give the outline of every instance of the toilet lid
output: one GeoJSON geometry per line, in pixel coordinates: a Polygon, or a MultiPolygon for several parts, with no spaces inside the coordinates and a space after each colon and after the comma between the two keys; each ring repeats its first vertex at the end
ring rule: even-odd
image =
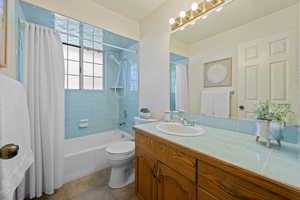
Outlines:
{"type": "Polygon", "coordinates": [[[131,141],[123,141],[125,142],[120,142],[114,143],[108,146],[106,149],[107,152],[113,154],[124,154],[132,152],[135,150],[135,143],[131,141]]]}

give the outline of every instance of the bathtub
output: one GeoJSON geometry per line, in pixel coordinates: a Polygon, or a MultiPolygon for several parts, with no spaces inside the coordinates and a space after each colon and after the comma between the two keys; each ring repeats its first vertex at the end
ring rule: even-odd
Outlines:
{"type": "Polygon", "coordinates": [[[120,130],[111,130],[113,131],[102,132],[102,133],[85,136],[72,139],[66,139],[64,142],[64,179],[65,183],[79,178],[90,174],[97,171],[110,167],[107,161],[105,154],[105,149],[109,144],[120,141],[126,141],[131,140],[134,138],[129,134],[120,130]]]}

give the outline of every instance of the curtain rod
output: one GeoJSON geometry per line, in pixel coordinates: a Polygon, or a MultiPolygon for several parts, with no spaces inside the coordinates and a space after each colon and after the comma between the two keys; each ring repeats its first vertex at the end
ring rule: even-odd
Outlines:
{"type": "MultiPolygon", "coordinates": [[[[137,54],[137,51],[135,50],[133,50],[121,47],[107,43],[103,42],[100,43],[103,44],[105,46],[111,47],[117,49],[125,51],[132,53],[137,54]]],[[[19,23],[24,24],[31,24],[35,25],[37,24],[30,23],[24,20],[19,18],[19,23]]],[[[44,26],[43,26],[41,27],[51,30],[55,30],[48,27],[44,26]]],[[[39,26],[41,26],[40,24],[39,26]]]]}

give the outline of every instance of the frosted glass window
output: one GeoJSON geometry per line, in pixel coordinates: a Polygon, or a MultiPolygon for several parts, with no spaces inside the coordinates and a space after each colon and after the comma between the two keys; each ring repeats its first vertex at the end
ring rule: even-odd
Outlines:
{"type": "Polygon", "coordinates": [[[93,55],[94,51],[90,50],[84,49],[84,55],[83,56],[84,62],[91,62],[92,64],[93,60],[93,55]]]}
{"type": "Polygon", "coordinates": [[[93,64],[91,63],[84,63],[83,74],[85,76],[93,76],[93,64]]]}
{"type": "Polygon", "coordinates": [[[131,65],[130,70],[130,90],[133,91],[137,91],[138,89],[138,69],[136,64],[132,64],[134,65],[131,65]]]}
{"type": "Polygon", "coordinates": [[[84,77],[84,84],[83,82],[84,86],[84,89],[89,89],[87,90],[91,89],[94,89],[93,82],[93,77],[84,77]]]}
{"type": "Polygon", "coordinates": [[[93,49],[94,47],[94,49],[102,51],[103,49],[103,44],[101,43],[95,42],[93,43],[94,45],[93,49]]]}
{"type": "Polygon", "coordinates": [[[68,42],[68,38],[66,34],[60,33],[60,38],[63,43],[67,43],[68,42]]]}
{"type": "Polygon", "coordinates": [[[68,61],[68,74],[75,75],[79,75],[80,70],[79,63],[80,62],[72,61],[68,61]]]}
{"type": "Polygon", "coordinates": [[[86,39],[92,41],[93,39],[94,27],[87,24],[84,24],[83,27],[83,39],[86,39]]]}
{"type": "Polygon", "coordinates": [[[79,46],[80,42],[78,37],[70,36],[68,36],[68,42],[66,43],[75,45],[79,46]]]}
{"type": "Polygon", "coordinates": [[[93,42],[88,40],[83,40],[83,46],[89,48],[93,48],[93,42]]]}
{"type": "Polygon", "coordinates": [[[63,48],[64,58],[67,58],[68,54],[68,46],[67,45],[63,45],[63,48]]]}
{"type": "Polygon", "coordinates": [[[68,75],[68,88],[71,89],[79,89],[79,76],[76,76],[68,75]]]}
{"type": "Polygon", "coordinates": [[[68,74],[68,61],[66,60],[64,60],[65,71],[64,74],[68,74]]]}
{"type": "Polygon", "coordinates": [[[95,52],[94,57],[94,63],[99,64],[103,64],[103,53],[101,52],[95,52]]]}
{"type": "Polygon", "coordinates": [[[101,43],[103,42],[103,30],[98,28],[95,28],[94,31],[94,41],[101,43]]]}
{"type": "Polygon", "coordinates": [[[94,76],[97,77],[103,77],[103,66],[102,65],[94,64],[94,76]]]}
{"type": "Polygon", "coordinates": [[[97,89],[102,90],[103,88],[103,78],[99,78],[95,77],[94,80],[94,89],[97,89]]]}
{"type": "Polygon", "coordinates": [[[68,29],[68,33],[71,35],[79,37],[80,31],[80,22],[70,19],[69,18],[68,29]]]}
{"type": "Polygon", "coordinates": [[[80,58],[80,49],[78,47],[68,46],[68,60],[72,60],[77,61],[79,62],[80,58]]]}
{"type": "Polygon", "coordinates": [[[55,30],[59,31],[60,32],[67,33],[67,30],[68,18],[61,15],[55,14],[55,30]]]}
{"type": "Polygon", "coordinates": [[[61,40],[63,43],[63,49],[65,65],[65,89],[77,89],[98,90],[102,90],[104,87],[104,80],[103,73],[104,69],[103,54],[102,50],[103,50],[103,30],[90,25],[82,23],[76,20],[57,14],[55,14],[55,30],[59,33],[61,40]]]}

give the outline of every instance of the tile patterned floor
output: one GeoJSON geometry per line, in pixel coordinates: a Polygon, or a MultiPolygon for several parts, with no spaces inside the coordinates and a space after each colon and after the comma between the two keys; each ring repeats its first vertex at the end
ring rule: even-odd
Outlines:
{"type": "Polygon", "coordinates": [[[120,189],[112,189],[108,187],[108,182],[110,174],[110,169],[106,169],[101,171],[100,171],[93,174],[76,180],[66,184],[61,188],[57,190],[55,194],[50,196],[44,196],[36,200],[138,200],[134,193],[134,183],[124,188],[120,189]]]}

